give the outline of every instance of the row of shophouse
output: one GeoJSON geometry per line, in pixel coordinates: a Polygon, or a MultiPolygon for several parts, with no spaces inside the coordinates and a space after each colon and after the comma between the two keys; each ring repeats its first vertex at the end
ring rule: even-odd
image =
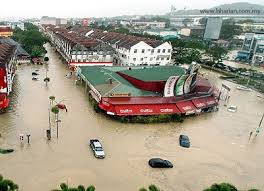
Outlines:
{"type": "Polygon", "coordinates": [[[6,43],[1,43],[0,41],[0,111],[1,113],[4,109],[8,107],[9,103],[8,95],[12,92],[12,87],[14,79],[16,66],[16,46],[11,45],[6,43]]]}
{"type": "Polygon", "coordinates": [[[52,25],[43,25],[42,27],[46,34],[50,39],[52,43],[69,64],[76,65],[106,65],[129,66],[159,65],[171,65],[171,59],[172,47],[170,43],[156,40],[113,32],[109,32],[97,29],[94,29],[86,27],[74,27],[70,29],[52,25]]]}

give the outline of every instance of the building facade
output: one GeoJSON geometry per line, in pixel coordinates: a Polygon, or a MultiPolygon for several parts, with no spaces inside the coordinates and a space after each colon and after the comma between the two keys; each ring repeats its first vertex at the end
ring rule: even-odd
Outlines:
{"type": "Polygon", "coordinates": [[[110,32],[84,27],[78,27],[72,30],[76,31],[75,32],[84,36],[98,40],[104,43],[109,45],[116,50],[115,51],[113,62],[114,65],[127,66],[152,65],[170,65],[171,63],[172,45],[168,42],[167,42],[129,35],[114,32],[110,32]]]}
{"type": "Polygon", "coordinates": [[[16,47],[8,44],[0,43],[0,112],[1,112],[6,108],[8,107],[9,103],[8,95],[12,92],[13,81],[15,76],[16,62],[16,58],[15,54],[16,50],[16,47]]]}
{"type": "Polygon", "coordinates": [[[5,26],[0,26],[0,37],[11,37],[13,35],[13,31],[12,31],[11,27],[5,26]]]}
{"type": "Polygon", "coordinates": [[[45,26],[45,31],[46,35],[50,38],[52,44],[61,55],[64,59],[69,65],[112,65],[113,61],[113,57],[114,51],[110,46],[103,43],[97,40],[79,35],[76,33],[67,29],[53,26],[45,26]]]}

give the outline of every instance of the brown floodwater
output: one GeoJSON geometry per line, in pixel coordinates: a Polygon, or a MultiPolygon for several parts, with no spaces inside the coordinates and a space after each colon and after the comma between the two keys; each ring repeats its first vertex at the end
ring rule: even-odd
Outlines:
{"type": "MultiPolygon", "coordinates": [[[[199,191],[216,182],[231,182],[243,190],[254,186],[264,191],[264,184],[263,180],[264,174],[264,132],[261,131],[258,137],[248,141],[250,131],[257,127],[264,109],[264,99],[257,97],[257,92],[246,92],[235,89],[236,85],[229,82],[223,82],[232,88],[229,104],[236,105],[239,110],[235,113],[229,113],[222,102],[218,112],[188,118],[181,124],[174,123],[145,125],[141,124],[124,124],[113,121],[93,111],[84,92],[84,88],[75,85],[74,79],[68,79],[64,76],[68,73],[66,66],[62,64],[57,54],[47,45],[49,60],[49,66],[18,66],[11,106],[7,113],[0,115],[0,148],[13,148],[16,152],[6,155],[0,155],[0,172],[3,176],[11,179],[19,185],[21,191],[46,191],[57,188],[61,182],[67,182],[71,185],[95,185],[98,191],[112,190],[119,191],[136,191],[143,186],[155,184],[165,191],[199,191]],[[52,114],[52,140],[47,142],[45,132],[48,127],[49,95],[54,95],[58,101],[64,100],[69,112],[60,111],[61,122],[59,128],[59,139],[56,138],[55,118],[52,114]],[[102,141],[107,157],[103,160],[95,159],[87,141],[92,138],[98,138],[102,141]],[[160,157],[170,160],[174,165],[174,169],[153,169],[149,167],[147,161],[153,157],[160,157]],[[180,134],[188,134],[191,140],[191,148],[187,149],[179,147],[178,138],[180,134]],[[19,139],[20,133],[31,133],[30,146],[25,140],[22,144],[19,139]],[[31,72],[39,69],[39,81],[32,81],[31,72]],[[47,69],[51,81],[47,88],[43,80],[47,69]]],[[[219,87],[222,82],[217,78],[217,74],[206,71],[210,80],[219,87]]]]}

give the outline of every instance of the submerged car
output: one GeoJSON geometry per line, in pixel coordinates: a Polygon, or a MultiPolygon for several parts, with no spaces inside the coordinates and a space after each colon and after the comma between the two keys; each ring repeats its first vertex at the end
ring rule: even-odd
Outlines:
{"type": "Polygon", "coordinates": [[[230,108],[229,106],[227,110],[230,112],[236,112],[237,110],[237,106],[231,105],[230,108]]]}
{"type": "Polygon", "coordinates": [[[184,135],[180,135],[179,138],[179,142],[180,146],[188,148],[190,147],[190,141],[188,136],[184,135]]]}
{"type": "Polygon", "coordinates": [[[148,164],[153,168],[173,168],[173,165],[170,161],[159,158],[153,158],[149,160],[148,164]]]}
{"type": "Polygon", "coordinates": [[[98,139],[91,139],[90,142],[90,146],[94,153],[94,156],[97,158],[101,159],[105,158],[105,153],[103,149],[102,145],[98,139]]]}

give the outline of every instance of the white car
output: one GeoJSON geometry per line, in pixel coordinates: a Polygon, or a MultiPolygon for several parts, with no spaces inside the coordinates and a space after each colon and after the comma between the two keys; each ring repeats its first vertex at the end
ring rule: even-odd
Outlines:
{"type": "Polygon", "coordinates": [[[251,89],[247,87],[242,85],[238,85],[237,88],[239,90],[247,91],[251,91],[251,89]]]}
{"type": "Polygon", "coordinates": [[[103,149],[102,145],[99,140],[95,139],[91,139],[90,142],[90,146],[92,149],[94,153],[94,155],[96,158],[100,158],[101,159],[105,158],[105,153],[103,149]]]}
{"type": "Polygon", "coordinates": [[[236,112],[237,110],[237,106],[231,105],[230,108],[229,106],[227,110],[230,112],[236,112]]]}

